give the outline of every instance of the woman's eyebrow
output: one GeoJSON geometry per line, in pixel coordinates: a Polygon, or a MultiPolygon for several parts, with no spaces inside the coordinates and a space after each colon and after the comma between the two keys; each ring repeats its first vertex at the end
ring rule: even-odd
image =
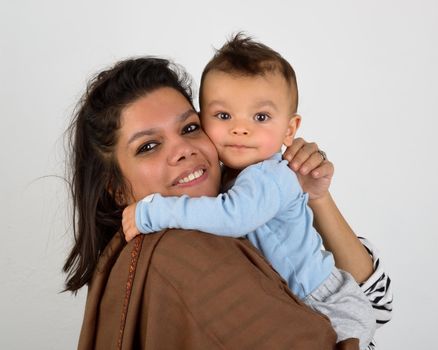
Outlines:
{"type": "MultiPolygon", "coordinates": [[[[129,139],[127,143],[128,145],[130,144],[139,138],[140,138],[144,136],[148,136],[156,134],[159,130],[161,128],[149,128],[151,129],[147,129],[139,131],[133,134],[129,139]]],[[[192,115],[197,114],[195,110],[191,108],[176,117],[175,120],[176,123],[182,123],[192,115]]]]}
{"type": "Polygon", "coordinates": [[[191,108],[189,109],[177,117],[177,121],[179,122],[183,122],[187,119],[192,115],[195,114],[197,115],[197,112],[193,109],[191,108]]]}

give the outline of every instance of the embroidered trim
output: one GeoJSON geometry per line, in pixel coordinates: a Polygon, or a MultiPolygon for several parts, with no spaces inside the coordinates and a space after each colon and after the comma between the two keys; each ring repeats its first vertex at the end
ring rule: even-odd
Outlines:
{"type": "Polygon", "coordinates": [[[128,278],[126,284],[125,295],[123,303],[120,323],[118,344],[116,348],[120,350],[122,348],[122,344],[126,322],[126,317],[128,309],[131,294],[132,290],[133,282],[135,275],[138,259],[142,244],[144,235],[138,235],[134,240],[134,245],[131,252],[131,260],[129,268],[128,278]]]}

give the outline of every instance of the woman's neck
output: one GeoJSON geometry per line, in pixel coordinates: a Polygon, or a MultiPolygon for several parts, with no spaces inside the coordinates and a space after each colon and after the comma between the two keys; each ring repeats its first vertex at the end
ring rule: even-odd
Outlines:
{"type": "Polygon", "coordinates": [[[223,165],[222,171],[221,186],[222,190],[226,190],[230,188],[234,183],[234,181],[239,174],[242,170],[243,169],[233,169],[223,165]]]}

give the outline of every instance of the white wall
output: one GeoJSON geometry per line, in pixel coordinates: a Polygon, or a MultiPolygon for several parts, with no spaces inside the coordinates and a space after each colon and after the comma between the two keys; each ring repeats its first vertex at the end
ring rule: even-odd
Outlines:
{"type": "Polygon", "coordinates": [[[437,203],[437,146],[436,135],[438,111],[438,3],[432,0],[306,1],[163,1],[64,1],[50,0],[0,1],[0,77],[1,159],[0,206],[2,241],[0,248],[0,311],[0,349],[75,349],[83,311],[85,290],[75,298],[68,294],[60,294],[64,277],[60,271],[71,241],[65,185],[60,178],[43,176],[64,174],[63,132],[76,102],[91,74],[119,59],[134,55],[155,54],[172,58],[187,68],[198,83],[201,70],[212,54],[212,46],[219,47],[231,32],[242,29],[276,49],[292,62],[298,74],[301,98],[300,111],[303,116],[301,135],[320,144],[335,164],[336,170],[332,191],[340,207],[357,232],[366,236],[380,247],[387,270],[392,277],[395,296],[393,321],[378,332],[377,339],[383,349],[434,348],[438,302],[434,292],[437,287],[436,227],[437,203]]]}

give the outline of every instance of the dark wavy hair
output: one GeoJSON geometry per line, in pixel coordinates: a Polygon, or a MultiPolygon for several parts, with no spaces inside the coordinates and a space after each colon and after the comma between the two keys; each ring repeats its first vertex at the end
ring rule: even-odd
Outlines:
{"type": "Polygon", "coordinates": [[[161,87],[169,87],[179,91],[193,107],[192,98],[191,79],[183,69],[168,60],[154,57],[144,57],[120,61],[110,68],[99,73],[89,81],[86,91],[77,105],[72,122],[67,130],[69,153],[68,167],[69,171],[69,181],[73,206],[73,222],[74,244],[63,267],[63,271],[67,274],[65,290],[75,292],[90,281],[100,255],[108,242],[120,229],[124,203],[120,203],[119,195],[128,193],[131,189],[124,179],[115,157],[114,152],[120,126],[120,117],[124,108],[139,98],[161,87]]]}
{"type": "Polygon", "coordinates": [[[295,72],[291,64],[278,53],[269,47],[259,42],[242,32],[233,35],[220,49],[218,49],[213,57],[207,64],[202,72],[200,93],[200,104],[202,109],[202,88],[204,80],[208,73],[215,70],[231,74],[250,76],[263,75],[267,73],[277,72],[281,74],[285,79],[293,88],[293,96],[295,111],[298,105],[298,90],[296,76],[295,72]]]}

